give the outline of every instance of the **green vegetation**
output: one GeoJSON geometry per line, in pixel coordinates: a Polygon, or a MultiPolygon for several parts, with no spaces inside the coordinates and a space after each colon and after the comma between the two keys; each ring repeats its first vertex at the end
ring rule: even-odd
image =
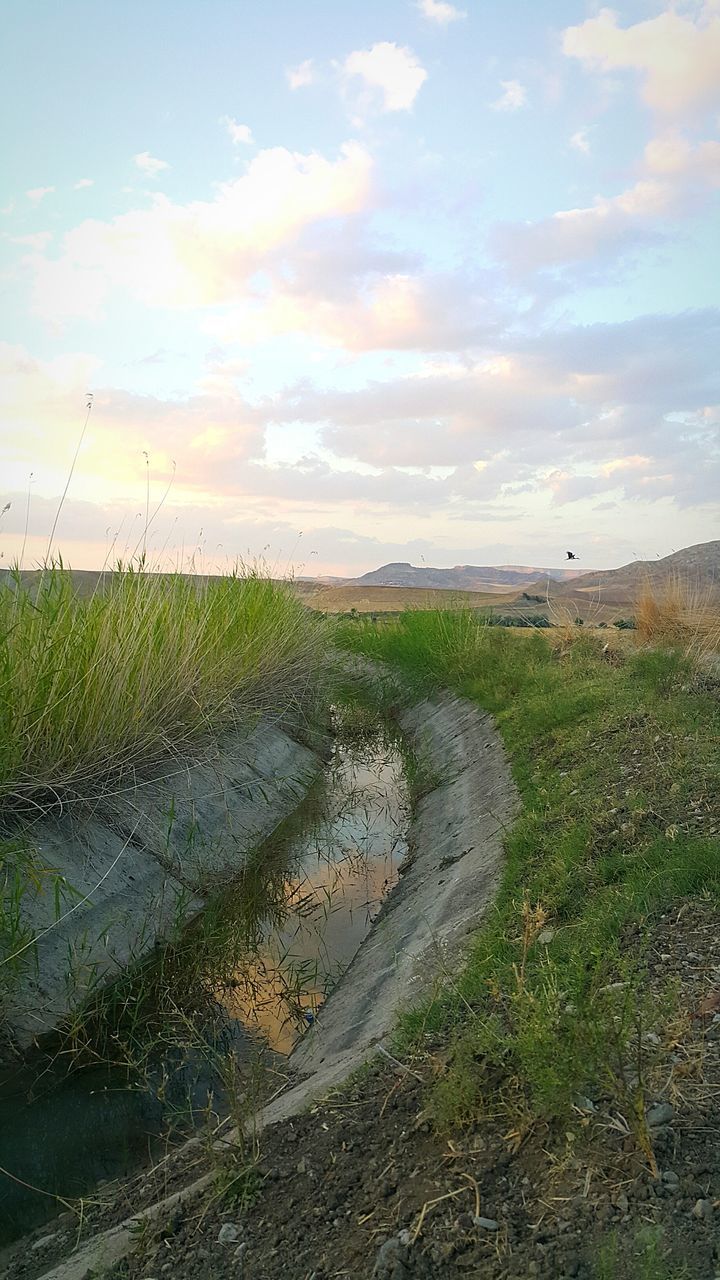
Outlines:
{"type": "Polygon", "coordinates": [[[616,1233],[612,1234],[599,1250],[593,1270],[594,1280],[687,1280],[690,1272],[683,1263],[674,1264],[670,1259],[660,1231],[655,1227],[649,1226],[637,1232],[631,1249],[621,1246],[616,1233]]]}
{"type": "Polygon", "coordinates": [[[285,711],[311,694],[323,665],[326,633],[322,620],[305,609],[289,589],[255,573],[201,580],[188,575],[155,575],[128,568],[104,575],[101,587],[87,600],[74,591],[72,575],[57,564],[43,571],[34,590],[15,576],[13,589],[0,589],[0,808],[36,808],[97,792],[108,782],[133,769],[147,769],[161,756],[183,750],[206,734],[236,722],[247,723],[264,710],[285,711]]]}
{"type": "Polygon", "coordinates": [[[306,609],[289,588],[255,572],[215,578],[145,573],[142,566],[105,573],[90,596],[77,591],[72,574],[57,563],[34,575],[12,574],[0,590],[0,835],[0,951],[0,993],[14,982],[16,970],[32,959],[31,941],[23,924],[22,897],[32,887],[56,894],[56,916],[62,910],[60,895],[73,892],[33,855],[30,842],[23,839],[23,824],[70,801],[90,799],[109,787],[129,786],[169,755],[186,757],[211,735],[235,725],[250,727],[261,712],[312,714],[326,677],[329,630],[325,620],[306,609]]]}
{"type": "Polygon", "coordinates": [[[487,619],[491,625],[503,627],[535,628],[544,629],[550,628],[551,624],[547,616],[543,614],[516,614],[514,615],[492,615],[487,619]]]}
{"type": "Polygon", "coordinates": [[[509,751],[524,808],[506,839],[507,867],[497,906],[476,939],[466,969],[448,976],[444,991],[428,1005],[406,1016],[401,1031],[407,1046],[451,1041],[450,1063],[433,1090],[436,1113],[444,1124],[470,1120],[505,1103],[521,1128],[538,1116],[566,1116],[577,1093],[598,1080],[625,1097],[643,1143],[642,1067],[634,1051],[648,1014],[642,990],[642,929],[679,895],[720,892],[718,841],[720,704],[700,689],[688,660],[676,650],[604,654],[601,638],[577,629],[559,633],[556,643],[537,632],[520,643],[504,630],[490,627],[468,612],[414,612],[386,625],[353,624],[340,631],[341,644],[355,652],[399,666],[416,694],[450,686],[493,713],[509,751]]]}

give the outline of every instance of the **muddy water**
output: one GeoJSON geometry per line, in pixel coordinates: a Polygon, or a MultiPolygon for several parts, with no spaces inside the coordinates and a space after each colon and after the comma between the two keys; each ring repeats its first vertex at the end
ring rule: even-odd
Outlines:
{"type": "Polygon", "coordinates": [[[282,831],[253,856],[251,871],[222,892],[221,928],[213,926],[211,946],[200,919],[190,927],[184,946],[203,951],[209,959],[200,969],[207,996],[199,1023],[196,1008],[188,1017],[187,1041],[146,1056],[141,1069],[119,1050],[122,1066],[105,1061],[68,1072],[64,1055],[50,1050],[40,1059],[0,1078],[0,1243],[7,1242],[58,1211],[56,1195],[68,1200],[90,1193],[101,1181],[123,1177],[152,1158],[173,1131],[178,1137],[212,1116],[214,1121],[230,1110],[231,1098],[264,1055],[286,1055],[313,1020],[325,996],[350,963],[397,878],[407,850],[405,839],[409,810],[400,751],[377,725],[372,731],[348,741],[341,730],[321,784],[282,831]]]}

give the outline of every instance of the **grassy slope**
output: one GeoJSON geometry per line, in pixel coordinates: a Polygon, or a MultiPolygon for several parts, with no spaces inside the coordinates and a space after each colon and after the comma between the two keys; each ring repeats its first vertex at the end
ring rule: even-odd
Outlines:
{"type": "MultiPolygon", "coordinates": [[[[476,938],[466,970],[451,976],[442,997],[405,1019],[404,1034],[412,1040],[450,1036],[454,1043],[450,1064],[435,1090],[435,1106],[445,1121],[470,1119],[502,1093],[514,1114],[566,1115],[574,1092],[601,1078],[619,1092],[627,1091],[626,1049],[643,1017],[641,941],[643,923],[679,896],[720,891],[719,776],[720,706],[678,654],[644,651],[607,661],[597,640],[580,633],[559,648],[537,633],[521,643],[503,631],[484,627],[467,614],[413,614],[383,626],[347,624],[340,637],[345,647],[398,665],[418,689],[451,686],[495,714],[523,800],[523,813],[506,839],[507,868],[497,908],[476,938]],[[607,989],[620,979],[628,985],[607,989]]],[[[642,1091],[633,1093],[632,1110],[643,1142],[642,1091]]]]}

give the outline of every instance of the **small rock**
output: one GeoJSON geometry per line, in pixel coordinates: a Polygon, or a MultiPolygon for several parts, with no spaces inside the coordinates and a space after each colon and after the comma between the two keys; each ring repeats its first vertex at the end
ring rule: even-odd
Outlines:
{"type": "Polygon", "coordinates": [[[555,930],[548,928],[543,930],[538,934],[537,941],[540,945],[548,946],[553,940],[555,936],[555,930]]]}
{"type": "Polygon", "coordinates": [[[711,1221],[713,1217],[713,1206],[711,1201],[706,1199],[698,1199],[695,1204],[692,1210],[692,1216],[700,1221],[711,1221]]]}
{"type": "Polygon", "coordinates": [[[58,1233],[54,1231],[53,1233],[47,1234],[41,1237],[32,1244],[31,1247],[32,1251],[41,1250],[56,1240],[58,1233]]]}
{"type": "Polygon", "coordinates": [[[650,1108],[647,1113],[646,1117],[648,1125],[652,1128],[658,1128],[668,1124],[672,1121],[675,1115],[674,1107],[670,1103],[662,1102],[650,1108]]]}
{"type": "Polygon", "coordinates": [[[296,1171],[299,1175],[303,1175],[307,1174],[309,1168],[307,1159],[303,1156],[298,1162],[296,1166],[296,1171]]]}
{"type": "Polygon", "coordinates": [[[629,1203],[627,1195],[621,1191],[614,1199],[613,1203],[621,1214],[627,1214],[629,1207],[629,1203]]]}
{"type": "Polygon", "coordinates": [[[499,1225],[496,1220],[482,1216],[474,1216],[473,1221],[475,1226],[485,1230],[493,1232],[499,1230],[499,1225]]]}
{"type": "Polygon", "coordinates": [[[661,1043],[661,1038],[656,1032],[650,1031],[645,1034],[644,1038],[646,1042],[655,1046],[659,1046],[661,1043]]]}
{"type": "Polygon", "coordinates": [[[399,1237],[395,1236],[385,1241],[379,1248],[372,1276],[377,1280],[400,1280],[401,1277],[410,1276],[410,1272],[407,1266],[408,1254],[408,1247],[402,1243],[399,1237]]]}
{"type": "Polygon", "coordinates": [[[247,1252],[248,1246],[246,1242],[241,1242],[234,1252],[233,1257],[234,1261],[242,1262],[247,1252]]]}
{"type": "Polygon", "coordinates": [[[662,1181],[670,1187],[677,1187],[679,1184],[679,1177],[673,1170],[667,1170],[662,1173],[662,1181]]]}
{"type": "Polygon", "coordinates": [[[574,1104],[577,1109],[583,1112],[592,1113],[596,1112],[596,1107],[594,1102],[586,1096],[582,1095],[577,1095],[574,1100],[574,1104]]]}
{"type": "Polygon", "coordinates": [[[235,1223],[228,1222],[221,1225],[217,1238],[217,1243],[222,1244],[231,1244],[235,1243],[239,1240],[241,1232],[239,1227],[235,1223]]]}

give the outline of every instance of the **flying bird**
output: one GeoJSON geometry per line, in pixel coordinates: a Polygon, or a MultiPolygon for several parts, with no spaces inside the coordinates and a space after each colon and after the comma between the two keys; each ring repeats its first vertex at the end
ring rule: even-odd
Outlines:
{"type": "Polygon", "coordinates": [[[577,555],[573,552],[571,551],[567,551],[566,554],[568,560],[576,560],[578,559],[577,555]]]}

